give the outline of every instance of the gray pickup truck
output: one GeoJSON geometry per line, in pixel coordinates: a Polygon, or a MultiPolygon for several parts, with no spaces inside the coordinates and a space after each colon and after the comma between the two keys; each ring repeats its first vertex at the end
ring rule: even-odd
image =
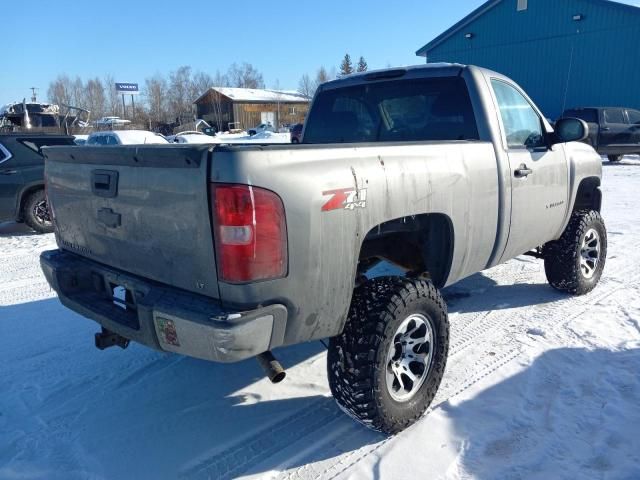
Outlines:
{"type": "Polygon", "coordinates": [[[300,145],[55,147],[46,149],[46,179],[59,249],[41,254],[42,270],[64,305],[103,326],[95,341],[99,348],[136,341],[156,349],[225,363],[256,356],[274,382],[284,378],[271,349],[329,337],[328,374],[332,394],[347,413],[374,429],[391,433],[401,431],[421,416],[434,397],[445,369],[449,340],[447,309],[438,289],[524,253],[542,258],[550,285],[573,295],[592,290],[603,273],[608,239],[600,213],[601,158],[583,141],[589,130],[581,119],[561,119],[553,130],[523,90],[503,75],[472,66],[441,64],[368,72],[322,84],[313,101],[300,145]],[[396,265],[404,275],[377,277],[371,273],[381,260],[396,265]]]}

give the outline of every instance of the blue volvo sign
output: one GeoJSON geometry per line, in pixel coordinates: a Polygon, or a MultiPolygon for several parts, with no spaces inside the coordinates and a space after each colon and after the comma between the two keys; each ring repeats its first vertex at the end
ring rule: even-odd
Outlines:
{"type": "Polygon", "coordinates": [[[115,83],[117,93],[120,94],[126,94],[135,95],[140,93],[139,91],[138,84],[136,83],[115,83]]]}

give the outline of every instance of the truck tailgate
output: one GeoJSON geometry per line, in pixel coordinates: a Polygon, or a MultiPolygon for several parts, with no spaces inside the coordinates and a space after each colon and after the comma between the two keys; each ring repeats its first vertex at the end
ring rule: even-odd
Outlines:
{"type": "Polygon", "coordinates": [[[48,197],[54,217],[58,244],[60,248],[127,272],[173,286],[219,299],[208,195],[208,165],[211,149],[207,146],[150,146],[86,147],[48,147],[45,152],[45,173],[48,197]]]}

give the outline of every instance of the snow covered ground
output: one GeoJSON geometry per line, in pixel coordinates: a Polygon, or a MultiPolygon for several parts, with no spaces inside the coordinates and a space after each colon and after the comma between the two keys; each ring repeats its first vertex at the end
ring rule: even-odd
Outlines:
{"type": "Polygon", "coordinates": [[[325,352],[318,342],[277,351],[289,374],[283,384],[271,385],[253,360],[224,366],[153,351],[134,344],[124,351],[115,348],[102,352],[92,347],[96,325],[63,308],[48,287],[38,268],[38,252],[55,246],[53,236],[34,236],[24,227],[9,223],[0,226],[0,479],[207,479],[230,478],[309,479],[315,478],[452,479],[558,478],[575,479],[640,479],[640,160],[629,156],[618,165],[604,163],[604,215],[609,234],[609,255],[601,284],[587,296],[570,299],[547,286],[541,262],[524,256],[445,289],[452,325],[451,355],[441,389],[427,415],[414,426],[393,438],[372,432],[343,415],[330,397],[325,375],[325,352]]]}

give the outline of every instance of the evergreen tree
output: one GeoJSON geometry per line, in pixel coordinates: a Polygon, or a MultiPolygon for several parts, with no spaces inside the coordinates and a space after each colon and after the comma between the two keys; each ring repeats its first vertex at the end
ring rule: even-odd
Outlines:
{"type": "Polygon", "coordinates": [[[341,63],[340,68],[340,76],[344,76],[352,74],[354,70],[350,55],[346,53],[341,63]]]}
{"type": "Polygon", "coordinates": [[[364,72],[368,70],[368,65],[366,61],[363,56],[360,56],[357,66],[356,71],[359,72],[364,72]]]}

